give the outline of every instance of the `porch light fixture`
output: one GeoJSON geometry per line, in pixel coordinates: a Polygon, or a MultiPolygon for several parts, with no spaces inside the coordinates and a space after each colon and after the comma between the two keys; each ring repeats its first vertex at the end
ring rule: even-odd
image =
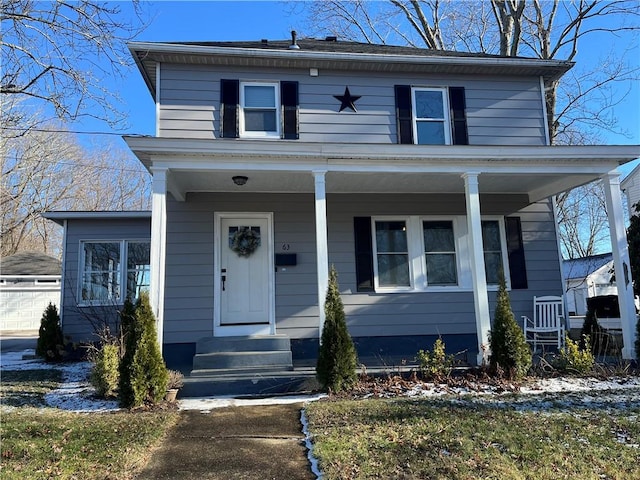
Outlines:
{"type": "Polygon", "coordinates": [[[235,184],[239,186],[242,186],[246,184],[248,180],[248,177],[246,176],[233,176],[232,179],[235,184]]]}

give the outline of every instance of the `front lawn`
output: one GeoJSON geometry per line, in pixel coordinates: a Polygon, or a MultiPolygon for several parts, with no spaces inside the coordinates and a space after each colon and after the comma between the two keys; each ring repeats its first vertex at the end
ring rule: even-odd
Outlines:
{"type": "Polygon", "coordinates": [[[416,400],[408,399],[378,400],[320,401],[307,406],[307,414],[314,445],[314,453],[327,480],[383,478],[388,479],[533,479],[625,479],[640,478],[640,408],[603,411],[599,409],[549,410],[545,407],[519,410],[510,407],[441,400],[416,400]]]}
{"type": "Polygon", "coordinates": [[[54,367],[49,369],[15,370],[2,370],[0,387],[1,417],[0,432],[1,478],[9,480],[18,479],[123,479],[132,478],[138,468],[145,464],[152,450],[178,418],[177,411],[128,412],[122,411],[107,413],[75,413],[45,407],[44,395],[59,387],[62,380],[62,371],[54,367]]]}

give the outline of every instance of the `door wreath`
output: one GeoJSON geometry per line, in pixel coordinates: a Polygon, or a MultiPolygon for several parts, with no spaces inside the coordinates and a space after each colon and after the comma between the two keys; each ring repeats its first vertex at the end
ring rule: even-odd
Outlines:
{"type": "Polygon", "coordinates": [[[249,257],[261,244],[261,239],[259,231],[255,231],[250,227],[239,227],[237,231],[232,236],[230,244],[230,248],[240,257],[249,257]]]}

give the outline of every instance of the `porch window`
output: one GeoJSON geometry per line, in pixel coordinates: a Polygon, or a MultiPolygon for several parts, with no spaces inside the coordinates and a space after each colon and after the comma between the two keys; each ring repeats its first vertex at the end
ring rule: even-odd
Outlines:
{"type": "Polygon", "coordinates": [[[150,243],[145,241],[128,241],[124,240],[107,242],[85,241],[81,242],[80,287],[78,297],[79,304],[94,305],[120,304],[127,297],[133,300],[139,297],[140,292],[148,290],[150,275],[150,243]]]}
{"type": "Polygon", "coordinates": [[[427,281],[427,285],[432,285],[449,286],[458,284],[455,239],[452,221],[423,221],[423,234],[425,253],[427,281]]]}
{"type": "Polygon", "coordinates": [[[413,124],[414,132],[413,137],[416,144],[439,145],[447,145],[451,143],[451,128],[449,118],[449,109],[446,92],[445,88],[414,88],[412,91],[412,107],[414,114],[413,124]]]}
{"type": "MultiPolygon", "coordinates": [[[[466,217],[462,216],[441,217],[436,216],[385,217],[368,218],[371,229],[360,228],[356,230],[356,245],[360,245],[361,251],[357,254],[356,277],[362,279],[366,277],[366,254],[372,259],[371,266],[372,289],[359,291],[400,292],[413,291],[447,291],[460,290],[467,291],[473,288],[472,267],[469,257],[469,239],[466,217]],[[366,234],[371,240],[371,251],[367,254],[363,247],[366,243],[360,237],[366,234]]],[[[486,217],[481,220],[487,284],[494,289],[497,284],[499,272],[503,268],[509,289],[510,272],[507,260],[507,243],[504,217],[486,217]]]]}
{"type": "Polygon", "coordinates": [[[375,221],[375,242],[377,265],[377,285],[382,288],[411,287],[410,279],[409,258],[407,236],[407,227],[405,221],[375,221]]]}
{"type": "Polygon", "coordinates": [[[279,101],[279,89],[277,83],[267,83],[247,82],[241,83],[240,94],[240,101],[242,112],[240,119],[240,132],[241,136],[250,137],[280,137],[279,101]]]}

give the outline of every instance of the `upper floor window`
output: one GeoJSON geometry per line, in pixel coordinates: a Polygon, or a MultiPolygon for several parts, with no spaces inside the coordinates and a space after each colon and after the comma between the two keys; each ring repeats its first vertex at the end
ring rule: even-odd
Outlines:
{"type": "Polygon", "coordinates": [[[397,123],[397,143],[404,144],[446,145],[469,145],[469,140],[466,115],[466,99],[465,88],[460,86],[438,87],[426,87],[406,85],[394,85],[397,123]]]}
{"type": "Polygon", "coordinates": [[[451,128],[449,118],[449,109],[446,92],[446,89],[438,88],[414,88],[412,91],[413,109],[414,115],[413,123],[415,143],[419,144],[436,145],[447,145],[451,143],[451,128]]]}
{"type": "Polygon", "coordinates": [[[133,300],[139,297],[140,292],[148,290],[149,285],[150,255],[150,242],[126,241],[112,241],[106,242],[84,241],[81,244],[80,286],[78,302],[82,304],[119,304],[127,297],[133,300]]]}
{"type": "Polygon", "coordinates": [[[280,138],[290,140],[295,140],[299,138],[299,105],[298,82],[285,80],[274,82],[241,81],[237,79],[221,79],[220,84],[220,127],[219,134],[221,138],[280,138]]]}
{"type": "Polygon", "coordinates": [[[240,103],[242,111],[240,118],[240,132],[241,136],[264,137],[280,137],[280,129],[279,108],[280,104],[278,83],[270,83],[243,82],[240,89],[240,103]]]}

